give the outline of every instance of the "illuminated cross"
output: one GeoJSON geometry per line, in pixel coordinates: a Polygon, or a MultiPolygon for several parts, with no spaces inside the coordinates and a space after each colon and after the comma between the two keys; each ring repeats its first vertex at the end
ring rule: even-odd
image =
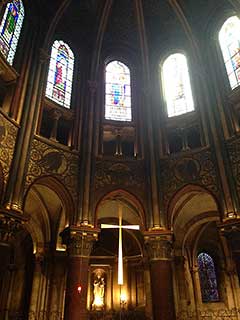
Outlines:
{"type": "Polygon", "coordinates": [[[119,203],[119,225],[101,224],[101,228],[104,229],[111,229],[109,228],[115,229],[119,229],[119,239],[118,258],[118,283],[119,285],[123,285],[123,262],[122,243],[122,229],[128,229],[135,230],[139,230],[139,225],[122,225],[122,207],[119,203]]]}

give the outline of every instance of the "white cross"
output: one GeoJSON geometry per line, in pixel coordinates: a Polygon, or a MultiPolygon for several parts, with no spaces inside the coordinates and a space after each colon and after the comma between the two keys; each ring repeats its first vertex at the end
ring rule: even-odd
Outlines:
{"type": "Polygon", "coordinates": [[[122,229],[128,229],[135,230],[139,230],[139,225],[122,225],[122,207],[119,203],[119,225],[101,224],[101,228],[104,229],[108,229],[112,228],[115,229],[119,229],[119,239],[118,258],[118,283],[119,285],[123,285],[123,262],[122,243],[122,229]]]}

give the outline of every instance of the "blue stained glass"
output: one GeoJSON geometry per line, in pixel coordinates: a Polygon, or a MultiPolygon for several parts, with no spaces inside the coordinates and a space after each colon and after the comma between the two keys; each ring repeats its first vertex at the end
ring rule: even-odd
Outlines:
{"type": "Polygon", "coordinates": [[[219,295],[217,283],[217,279],[215,269],[214,262],[211,256],[206,253],[203,252],[199,254],[197,259],[198,261],[199,275],[201,288],[202,300],[204,302],[214,302],[219,301],[219,295]]]}
{"type": "Polygon", "coordinates": [[[20,34],[23,21],[24,17],[24,8],[21,0],[13,0],[7,4],[6,8],[0,27],[0,49],[1,53],[5,56],[8,62],[12,65],[18,41],[20,34]]]}
{"type": "Polygon", "coordinates": [[[131,95],[130,76],[130,72],[127,66],[122,63],[118,61],[111,61],[106,67],[106,73],[105,96],[105,119],[121,121],[132,121],[131,106],[131,95]]]}

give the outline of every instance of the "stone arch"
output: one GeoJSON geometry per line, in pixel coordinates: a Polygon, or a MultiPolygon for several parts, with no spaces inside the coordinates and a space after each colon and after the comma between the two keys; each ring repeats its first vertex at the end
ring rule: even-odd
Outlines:
{"type": "MultiPolygon", "coordinates": [[[[190,204],[194,204],[198,203],[202,205],[202,207],[195,208],[198,214],[193,214],[188,216],[186,223],[193,219],[196,220],[198,215],[200,219],[201,214],[205,213],[205,217],[216,215],[220,218],[221,214],[220,206],[215,196],[208,190],[198,185],[189,184],[177,191],[170,201],[167,211],[167,223],[168,227],[172,230],[176,222],[183,210],[187,208],[186,206],[190,204]]],[[[185,217],[186,219],[186,212],[185,217]]]]}
{"type": "Polygon", "coordinates": [[[140,200],[134,195],[128,191],[127,191],[123,189],[117,189],[112,191],[105,194],[98,202],[95,209],[95,225],[100,216],[100,209],[105,203],[113,201],[119,201],[123,204],[121,205],[128,207],[131,211],[131,212],[138,217],[140,226],[145,229],[146,227],[146,220],[145,211],[143,206],[140,200]]]}
{"type": "Polygon", "coordinates": [[[72,198],[70,194],[63,184],[55,177],[51,176],[44,176],[37,179],[29,186],[24,199],[24,211],[27,216],[28,214],[29,219],[24,227],[28,230],[32,237],[34,245],[34,252],[43,251],[46,244],[50,243],[56,247],[56,249],[63,249],[61,243],[61,239],[59,235],[62,230],[71,223],[74,212],[74,206],[72,198]]]}

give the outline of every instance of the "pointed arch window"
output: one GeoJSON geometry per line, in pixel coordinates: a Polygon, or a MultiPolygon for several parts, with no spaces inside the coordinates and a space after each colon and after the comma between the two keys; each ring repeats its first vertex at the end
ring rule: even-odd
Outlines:
{"type": "Polygon", "coordinates": [[[49,68],[47,82],[46,93],[46,97],[67,108],[70,108],[72,87],[73,76],[74,60],[74,56],[72,51],[68,45],[62,41],[56,40],[53,44],[52,48],[49,68]]]}
{"type": "Polygon", "coordinates": [[[204,302],[215,302],[219,301],[219,294],[218,289],[216,272],[213,258],[208,254],[205,252],[201,252],[198,256],[197,258],[199,271],[199,276],[201,288],[202,300],[204,302]]]}
{"type": "Polygon", "coordinates": [[[194,110],[194,105],[188,69],[187,60],[184,54],[176,53],[169,56],[164,62],[162,68],[162,76],[164,95],[166,101],[168,118],[169,117],[177,116],[194,110]]]}
{"type": "Polygon", "coordinates": [[[23,22],[24,18],[24,8],[23,4],[21,0],[11,0],[7,5],[0,26],[0,50],[10,65],[12,65],[16,51],[17,46],[20,35],[23,22]]]}
{"type": "Polygon", "coordinates": [[[124,121],[132,121],[131,98],[131,87],[130,70],[126,65],[121,62],[117,61],[113,61],[108,63],[105,70],[105,119],[109,120],[124,121]]]}
{"type": "Polygon", "coordinates": [[[232,16],[226,20],[221,29],[219,33],[219,41],[224,61],[227,73],[231,88],[233,89],[240,85],[240,19],[236,16],[232,16]]]}

